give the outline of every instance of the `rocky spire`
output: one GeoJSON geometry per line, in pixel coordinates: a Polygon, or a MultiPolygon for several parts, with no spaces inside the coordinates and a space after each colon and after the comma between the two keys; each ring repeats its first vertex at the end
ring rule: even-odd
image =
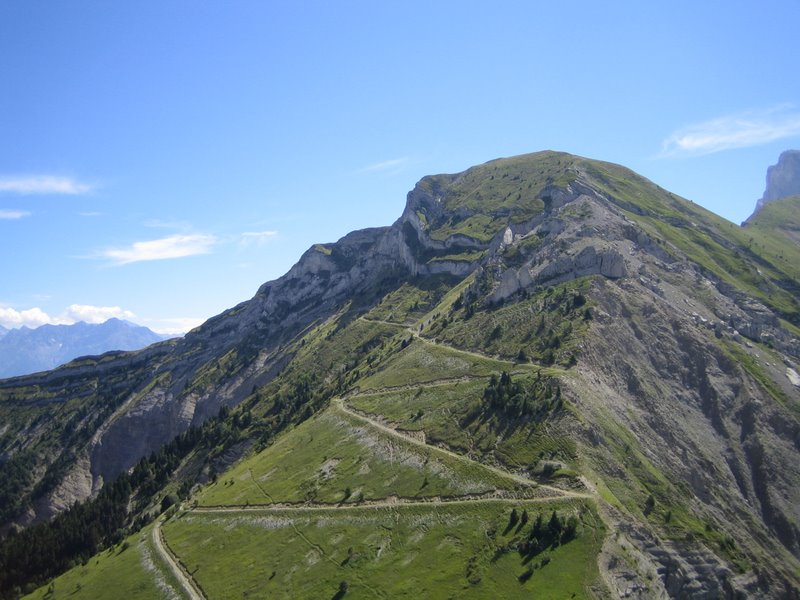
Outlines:
{"type": "Polygon", "coordinates": [[[757,213],[766,203],[790,196],[800,194],[800,150],[787,150],[781,154],[777,163],[767,169],[766,188],[762,198],[758,200],[753,215],[757,213]]]}

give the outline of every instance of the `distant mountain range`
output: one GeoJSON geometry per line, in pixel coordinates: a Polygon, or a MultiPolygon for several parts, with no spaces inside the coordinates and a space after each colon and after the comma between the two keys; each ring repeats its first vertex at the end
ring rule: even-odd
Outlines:
{"type": "Polygon", "coordinates": [[[0,379],[52,369],[80,356],[101,354],[113,350],[137,350],[170,337],[160,335],[145,327],[121,320],[113,318],[101,324],[90,324],[82,322],[71,325],[46,325],[33,329],[25,327],[10,330],[0,326],[0,379]]]}

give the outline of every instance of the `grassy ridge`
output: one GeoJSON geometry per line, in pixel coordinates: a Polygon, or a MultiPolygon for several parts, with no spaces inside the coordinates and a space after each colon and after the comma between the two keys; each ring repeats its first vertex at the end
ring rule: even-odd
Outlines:
{"type": "Polygon", "coordinates": [[[588,175],[592,183],[626,210],[631,218],[645,227],[654,237],[674,246],[719,279],[757,298],[781,314],[796,326],[800,323],[800,301],[797,296],[796,283],[800,278],[800,247],[797,243],[797,198],[769,205],[746,227],[740,227],[697,205],[668,192],[623,167],[607,163],[584,160],[579,165],[588,175]]]}

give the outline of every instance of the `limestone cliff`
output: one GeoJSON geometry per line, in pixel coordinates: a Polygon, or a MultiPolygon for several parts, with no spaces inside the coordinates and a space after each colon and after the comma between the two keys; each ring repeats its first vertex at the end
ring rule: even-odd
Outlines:
{"type": "Polygon", "coordinates": [[[800,150],[787,150],[781,154],[776,164],[769,167],[767,171],[766,182],[766,187],[762,198],[758,200],[753,213],[748,221],[754,217],[767,203],[784,198],[800,194],[800,150]]]}

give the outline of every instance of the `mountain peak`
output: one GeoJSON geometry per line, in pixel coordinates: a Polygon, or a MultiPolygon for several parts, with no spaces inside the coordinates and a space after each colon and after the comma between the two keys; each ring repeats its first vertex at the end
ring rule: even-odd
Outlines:
{"type": "Polygon", "coordinates": [[[769,167],[767,171],[765,191],[762,198],[758,200],[753,215],[748,219],[748,223],[767,203],[791,196],[800,194],[800,150],[787,150],[781,154],[776,164],[769,167]]]}

